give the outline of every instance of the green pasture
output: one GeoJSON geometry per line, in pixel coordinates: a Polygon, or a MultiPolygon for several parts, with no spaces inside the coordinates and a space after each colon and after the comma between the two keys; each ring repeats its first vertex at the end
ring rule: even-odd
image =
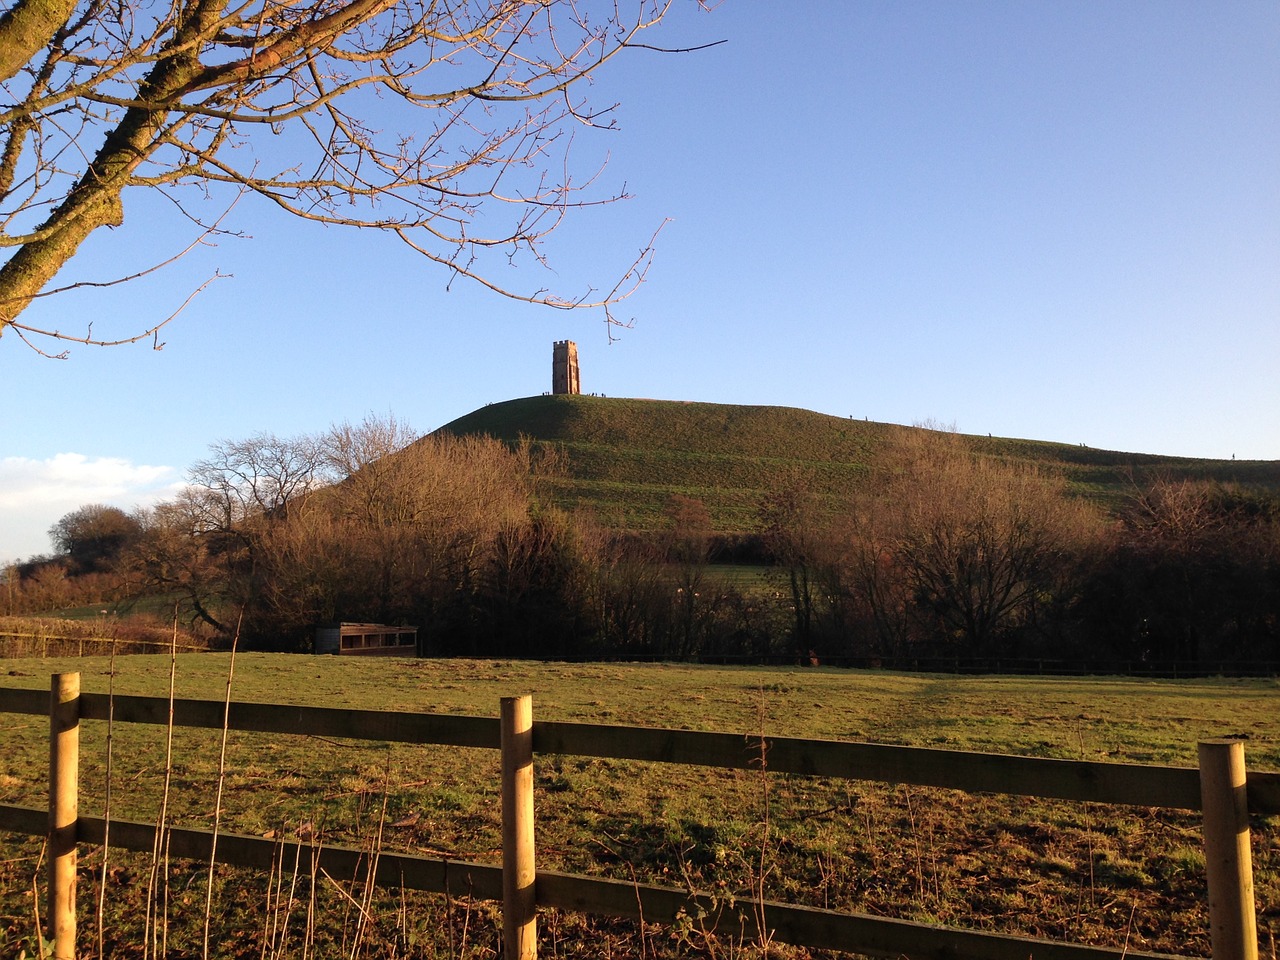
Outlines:
{"type": "MultiPolygon", "coordinates": [[[[539,859],[544,868],[718,890],[732,898],[761,887],[773,899],[1089,942],[1208,954],[1201,854],[1196,817],[1174,811],[1105,807],[869,783],[588,758],[544,756],[536,761],[539,859]]],[[[1201,737],[1243,736],[1251,769],[1280,771],[1280,683],[1274,680],[952,677],[828,669],[384,659],[242,654],[235,658],[232,691],[236,700],[496,717],[500,697],[531,693],[536,719],[870,741],[1063,758],[1193,766],[1201,737]]],[[[495,751],[235,733],[227,737],[223,831],[290,837],[314,830],[327,842],[361,846],[380,833],[384,847],[496,863],[501,848],[495,751]]],[[[112,816],[153,821],[160,807],[168,767],[170,822],[211,827],[221,739],[217,731],[175,729],[168,764],[164,728],[119,724],[112,732],[112,816]]],[[[78,669],[85,691],[164,696],[170,687],[168,656],[105,659],[9,661],[5,686],[47,689],[51,672],[78,669]]],[[[48,721],[9,714],[0,730],[0,803],[43,804],[48,721]]],[[[4,841],[2,924],[21,932],[39,843],[9,836],[4,841]]],[[[1264,932],[1280,933],[1280,823],[1261,822],[1255,835],[1255,877],[1264,932]]],[[[222,699],[228,690],[229,654],[179,655],[173,689],[179,698],[222,699]]],[[[106,724],[88,721],[82,732],[82,811],[99,815],[106,801],[106,724]]],[[[610,923],[557,918],[562,928],[554,956],[589,956],[605,942],[621,952],[635,935],[610,923]]],[[[661,956],[715,955],[709,942],[686,931],[683,939],[663,933],[661,956]]],[[[454,941],[411,956],[492,955],[479,938],[468,955],[454,941]]],[[[121,905],[116,923],[130,930],[138,912],[121,905]]]]}
{"type": "MultiPolygon", "coordinates": [[[[452,659],[370,659],[243,653],[236,656],[232,687],[235,700],[495,716],[501,696],[532,694],[537,718],[757,733],[785,736],[860,740],[1059,757],[1194,765],[1197,740],[1208,737],[1246,737],[1252,766],[1280,771],[1280,679],[1223,679],[1159,680],[1122,678],[962,677],[821,668],[733,667],[663,664],[580,664],[452,659]]],[[[85,691],[156,696],[168,695],[168,656],[133,656],[116,660],[114,677],[108,657],[8,661],[7,686],[45,689],[53,672],[78,669],[85,691]]],[[[220,700],[225,695],[230,654],[179,655],[175,679],[177,697],[220,700]]]]}
{"type": "MultiPolygon", "coordinates": [[[[487,405],[440,428],[457,435],[484,434],[514,442],[523,438],[563,453],[565,474],[547,485],[550,498],[559,505],[589,507],[605,524],[632,530],[661,529],[666,523],[664,508],[673,492],[703,501],[718,533],[743,533],[758,528],[758,509],[763,492],[801,477],[810,491],[836,506],[866,475],[878,451],[901,427],[792,408],[581,396],[547,395],[487,405]]],[[[1215,481],[1274,491],[1280,488],[1280,461],[1215,461],[1096,449],[1082,444],[965,435],[962,440],[979,455],[1032,464],[1052,473],[1061,473],[1075,492],[1113,508],[1123,504],[1137,484],[1155,476],[1215,481]]]]}

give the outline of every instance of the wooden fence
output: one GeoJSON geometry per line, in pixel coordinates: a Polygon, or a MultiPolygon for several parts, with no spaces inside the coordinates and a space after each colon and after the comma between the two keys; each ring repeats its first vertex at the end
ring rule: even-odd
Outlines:
{"type": "MultiPolygon", "coordinates": [[[[1213,960],[1257,960],[1258,948],[1250,856],[1249,815],[1280,814],[1280,773],[1245,774],[1243,744],[1233,740],[1201,742],[1198,769],[1034,758],[872,744],[533,720],[530,697],[504,698],[497,719],[438,715],[79,693],[79,673],[54,675],[51,698],[40,691],[0,687],[0,712],[50,716],[50,797],[48,810],[0,804],[0,829],[49,837],[49,929],[59,960],[75,957],[75,860],[77,843],[105,843],[108,822],[77,813],[78,726],[82,720],[128,722],[494,749],[501,750],[503,861],[502,867],[380,851],[372,880],[385,886],[502,901],[505,960],[534,960],[538,907],[657,922],[675,922],[679,914],[717,916],[717,899],[687,890],[537,870],[534,855],[533,756],[539,753],[611,758],[741,769],[758,768],[763,749],[771,772],[896,783],[1089,802],[1202,810],[1213,960]]],[[[1163,955],[968,930],[773,902],[740,900],[733,916],[720,912],[717,932],[748,938],[764,936],[803,947],[926,960],[1152,960],[1163,955]]],[[[263,869],[302,855],[332,874],[354,874],[367,860],[363,851],[166,826],[164,843],[170,855],[263,869]]],[[[155,850],[156,825],[112,819],[109,825],[111,846],[144,852],[155,850]]]]}
{"type": "Polygon", "coordinates": [[[168,654],[175,650],[190,652],[206,652],[211,648],[208,642],[175,643],[172,639],[151,639],[131,637],[110,637],[86,635],[69,635],[50,632],[23,632],[0,629],[0,659],[39,657],[82,657],[86,655],[133,654],[168,654]]]}

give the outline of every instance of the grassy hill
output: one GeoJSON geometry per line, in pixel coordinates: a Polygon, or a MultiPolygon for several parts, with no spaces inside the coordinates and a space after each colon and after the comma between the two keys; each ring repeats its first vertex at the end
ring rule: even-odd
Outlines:
{"type": "MultiPolygon", "coordinates": [[[[524,437],[564,452],[568,475],[552,485],[552,496],[564,505],[585,505],[595,510],[604,523],[623,529],[644,530],[659,526],[670,495],[677,493],[704,501],[720,533],[752,531],[761,494],[786,476],[802,473],[813,488],[835,499],[866,475],[875,452],[895,431],[912,428],[836,417],[794,408],[560,395],[543,395],[488,405],[439,428],[454,435],[487,435],[512,442],[524,437]]],[[[1043,441],[965,436],[964,441],[980,454],[1030,462],[1063,472],[1078,493],[1120,503],[1130,486],[1130,477],[1158,473],[1244,484],[1280,491],[1280,461],[1219,461],[1117,452],[1043,441]]]]}

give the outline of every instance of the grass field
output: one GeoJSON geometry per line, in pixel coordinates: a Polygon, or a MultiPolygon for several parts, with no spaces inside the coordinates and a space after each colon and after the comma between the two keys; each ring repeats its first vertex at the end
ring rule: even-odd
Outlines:
{"type": "MultiPolygon", "coordinates": [[[[761,494],[787,477],[803,476],[812,491],[836,502],[865,476],[878,451],[901,427],[816,413],[794,408],[576,396],[538,396],[487,405],[440,428],[458,435],[485,434],[511,442],[524,437],[564,452],[566,475],[548,486],[553,500],[566,506],[590,506],[606,524],[633,530],[659,529],[665,524],[664,508],[673,492],[704,501],[717,533],[740,533],[755,530],[761,494]]],[[[1230,483],[1273,491],[1280,490],[1280,461],[1217,461],[1102,450],[1077,444],[968,435],[961,440],[979,455],[1035,464],[1051,472],[1061,472],[1076,492],[1114,507],[1131,495],[1133,480],[1155,475],[1230,483]]]]}
{"type": "MultiPolygon", "coordinates": [[[[1176,811],[1106,807],[875,784],[570,757],[543,757],[537,763],[539,858],[544,868],[707,888],[732,898],[763,885],[767,898],[1146,950],[1208,955],[1198,821],[1176,811]]],[[[1273,680],[1154,681],[1095,678],[962,678],[830,670],[418,660],[367,660],[248,654],[235,659],[234,699],[495,716],[500,696],[532,693],[536,718],[872,741],[1045,756],[1194,766],[1198,738],[1244,735],[1251,770],[1280,770],[1280,683],[1273,680]]],[[[497,758],[494,752],[233,733],[229,738],[222,830],[285,837],[314,831],[326,842],[360,845],[382,829],[384,847],[498,862],[497,758]]],[[[369,906],[381,919],[366,930],[359,956],[492,956],[498,947],[494,907],[388,895],[369,906]]],[[[544,956],[729,956],[728,947],[700,934],[557,915],[543,921],[544,956]]],[[[274,900],[262,875],[222,870],[213,922],[226,956],[290,956],[279,936],[280,917],[304,912],[306,898],[274,900]]],[[[121,725],[113,733],[113,816],[150,821],[160,808],[166,763],[164,729],[121,725]]],[[[87,691],[166,695],[168,657],[119,657],[113,679],[107,659],[6,661],[5,685],[46,689],[51,672],[78,669],[87,691]]],[[[169,817],[179,825],[210,827],[219,748],[217,732],[178,729],[173,735],[169,817]]],[[[0,717],[0,803],[43,804],[48,722],[36,716],[0,717]]],[[[6,835],[0,859],[0,956],[29,942],[39,842],[6,835]]],[[[114,853],[108,880],[106,953],[122,957],[143,938],[146,859],[114,853]]],[[[1255,823],[1255,876],[1265,957],[1280,939],[1280,822],[1255,823]]],[[[197,865],[175,864],[169,874],[170,956],[196,955],[190,917],[203,914],[205,877],[197,865]]],[[[227,690],[227,654],[179,656],[175,690],[178,697],[221,699],[227,690]]],[[[82,811],[100,815],[105,796],[105,724],[87,722],[82,733],[82,811]]],[[[349,901],[317,882],[331,909],[312,924],[315,955],[352,955],[349,901]]],[[[82,873],[82,928],[94,931],[96,851],[82,873]]],[[[774,956],[805,956],[774,946],[774,956]]]]}

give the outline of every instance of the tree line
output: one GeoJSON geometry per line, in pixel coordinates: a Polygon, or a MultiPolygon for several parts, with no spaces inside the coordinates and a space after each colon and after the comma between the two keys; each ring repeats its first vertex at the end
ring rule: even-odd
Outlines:
{"type": "Polygon", "coordinates": [[[800,662],[947,656],[1190,662],[1280,660],[1280,496],[1225,484],[1154,477],[1135,479],[1126,503],[1105,507],[1080,496],[1042,467],[974,453],[948,431],[902,428],[875,455],[866,480],[842,497],[819,492],[800,469],[779,479],[761,498],[756,529],[732,539],[716,534],[707,506],[694,497],[671,494],[662,529],[637,533],[606,528],[589,513],[554,505],[546,487],[566,466],[550,446],[438,434],[421,438],[389,416],[288,440],[265,435],[214,444],[176,498],[132,513],[92,504],[66,515],[50,531],[57,553],[9,569],[0,602],[3,613],[35,612],[76,603],[163,597],[187,624],[258,649],[306,650],[316,624],[344,620],[418,625],[428,652],[440,655],[787,659],[800,662]]]}

